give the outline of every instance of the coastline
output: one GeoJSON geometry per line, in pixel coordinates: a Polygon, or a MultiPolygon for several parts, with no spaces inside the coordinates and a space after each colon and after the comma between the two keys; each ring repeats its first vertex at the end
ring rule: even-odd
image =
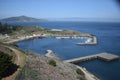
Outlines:
{"type": "MultiPolygon", "coordinates": [[[[81,70],[85,75],[86,80],[101,80],[96,76],[94,75],[90,72],[84,68],[80,66],[74,64],[77,68],[81,70]]],[[[44,55],[47,57],[51,58],[55,58],[59,59],[60,58],[56,56],[52,50],[47,50],[46,54],[44,55]]],[[[64,61],[63,61],[65,63],[69,63],[64,61]]],[[[72,64],[71,62],[70,64],[72,64]]]]}
{"type": "Polygon", "coordinates": [[[34,36],[29,36],[21,38],[13,39],[12,39],[8,41],[2,43],[5,43],[10,44],[15,43],[21,41],[32,39],[37,38],[50,38],[63,39],[82,39],[83,37],[92,38],[92,41],[85,43],[76,43],[76,45],[96,45],[98,42],[96,36],[87,36],[73,35],[54,35],[42,34],[44,35],[34,36]]]}
{"type": "Polygon", "coordinates": [[[83,71],[87,80],[101,80],[98,78],[90,72],[87,70],[85,70],[87,69],[80,66],[76,65],[76,67],[83,71]]]}
{"type": "Polygon", "coordinates": [[[28,36],[30,37],[26,37],[17,39],[13,39],[9,41],[5,42],[2,43],[5,43],[10,44],[15,43],[21,41],[32,39],[40,37],[41,36],[28,36]]]}
{"type": "MultiPolygon", "coordinates": [[[[61,35],[43,35],[41,36],[30,36],[22,38],[20,38],[8,41],[9,42],[3,42],[9,44],[15,43],[21,41],[32,39],[37,38],[41,38],[39,37],[43,38],[43,37],[47,38],[51,38],[64,37],[64,39],[69,39],[65,37],[73,38],[78,39],[81,37],[84,37],[82,36],[73,36],[69,35],[71,36],[66,35],[68,36],[64,35],[65,36],[61,35]],[[77,37],[78,37],[79,38],[77,38],[77,37]]],[[[84,73],[87,80],[101,80],[99,79],[94,75],[88,71],[84,68],[83,68],[80,66],[74,65],[78,68],[84,73]]],[[[97,44],[97,38],[94,36],[83,36],[86,37],[92,37],[93,38],[93,42],[89,43],[85,43],[84,45],[95,44],[97,44]]],[[[54,53],[50,50],[47,52],[50,53],[45,55],[45,56],[50,57],[52,57],[55,58],[56,57],[52,55],[52,56],[51,55],[51,53],[54,53]]],[[[83,45],[83,44],[82,43],[82,45],[83,45]]],[[[63,60],[63,62],[64,62],[64,61],[63,60]]]]}

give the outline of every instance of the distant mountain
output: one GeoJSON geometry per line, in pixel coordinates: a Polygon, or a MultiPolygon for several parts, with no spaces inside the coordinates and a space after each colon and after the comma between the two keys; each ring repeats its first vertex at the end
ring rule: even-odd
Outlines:
{"type": "Polygon", "coordinates": [[[24,16],[19,16],[17,17],[11,17],[3,19],[0,20],[2,22],[35,22],[44,21],[48,21],[44,19],[38,19],[30,17],[24,16]]]}

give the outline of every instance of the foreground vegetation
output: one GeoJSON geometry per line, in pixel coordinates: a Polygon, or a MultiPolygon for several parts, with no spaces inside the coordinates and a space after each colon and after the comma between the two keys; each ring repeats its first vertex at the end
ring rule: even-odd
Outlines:
{"type": "Polygon", "coordinates": [[[6,76],[6,75],[8,71],[12,65],[13,64],[12,61],[12,56],[9,55],[5,53],[0,51],[0,79],[5,76],[6,76]]]}
{"type": "Polygon", "coordinates": [[[42,27],[32,26],[24,26],[14,25],[10,25],[6,23],[4,24],[0,23],[0,34],[4,34],[15,35],[29,35],[35,32],[42,31],[46,31],[46,29],[40,28],[42,27]]]}
{"type": "Polygon", "coordinates": [[[74,65],[69,63],[65,63],[61,60],[57,58],[52,58],[52,59],[48,57],[42,56],[44,55],[39,55],[35,53],[30,51],[27,51],[25,52],[26,56],[26,63],[20,74],[17,76],[16,80],[86,80],[85,77],[84,73],[74,65]]]}
{"type": "Polygon", "coordinates": [[[1,44],[0,42],[0,63],[3,64],[3,65],[0,65],[0,73],[2,80],[7,80],[5,79],[10,80],[85,80],[85,77],[83,73],[79,70],[77,70],[77,69],[74,65],[69,63],[65,63],[61,60],[58,58],[52,58],[46,57],[42,55],[40,55],[31,51],[23,51],[19,50],[16,46],[7,44],[1,44]],[[5,63],[5,67],[3,70],[3,67],[5,63]],[[25,60],[24,56],[26,56],[26,60],[25,60]],[[22,55],[21,52],[25,54],[22,55]],[[18,59],[18,55],[19,57],[21,59],[18,59]],[[22,61],[27,61],[25,63],[22,61]],[[11,71],[12,69],[12,73],[11,71]]]}
{"type": "Polygon", "coordinates": [[[22,68],[23,68],[23,66],[25,63],[25,54],[24,56],[23,52],[21,52],[18,48],[13,45],[6,44],[0,43],[0,80],[2,79],[3,80],[15,80],[16,76],[20,73],[22,68]]]}

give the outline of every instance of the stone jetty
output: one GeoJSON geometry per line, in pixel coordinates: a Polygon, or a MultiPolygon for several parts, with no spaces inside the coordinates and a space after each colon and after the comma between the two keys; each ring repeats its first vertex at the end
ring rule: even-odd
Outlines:
{"type": "Polygon", "coordinates": [[[110,61],[115,60],[120,58],[119,56],[109,53],[103,52],[105,53],[96,54],[83,57],[77,58],[66,60],[64,61],[66,62],[73,63],[77,63],[86,61],[94,59],[101,59],[105,61],[110,61]]]}

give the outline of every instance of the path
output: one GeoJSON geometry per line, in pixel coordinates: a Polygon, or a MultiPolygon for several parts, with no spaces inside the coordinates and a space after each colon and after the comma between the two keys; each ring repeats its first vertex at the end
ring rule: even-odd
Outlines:
{"type": "Polygon", "coordinates": [[[7,77],[2,79],[3,80],[14,80],[19,73],[22,67],[24,66],[25,62],[25,55],[20,51],[12,47],[6,46],[4,46],[10,49],[15,53],[16,57],[15,62],[14,63],[18,65],[19,65],[19,67],[15,73],[10,76],[7,77]]]}

